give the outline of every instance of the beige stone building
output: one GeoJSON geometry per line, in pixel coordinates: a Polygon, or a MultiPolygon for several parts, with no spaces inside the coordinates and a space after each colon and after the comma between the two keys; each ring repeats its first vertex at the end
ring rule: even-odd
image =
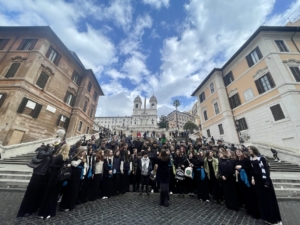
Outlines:
{"type": "Polygon", "coordinates": [[[192,115],[191,114],[187,112],[183,112],[177,111],[177,114],[175,109],[174,111],[170,113],[167,115],[168,123],[168,127],[171,129],[177,129],[177,117],[178,119],[178,128],[179,130],[183,130],[183,126],[184,126],[186,122],[191,121],[193,121],[192,115]]]}
{"type": "Polygon", "coordinates": [[[197,97],[199,103],[200,117],[203,135],[210,137],[221,138],[228,142],[237,143],[242,139],[252,143],[259,143],[293,149],[300,149],[300,46],[300,39],[299,28],[291,25],[281,27],[260,26],[255,32],[227,62],[222,68],[214,68],[197,88],[192,95],[197,97]]]}
{"type": "Polygon", "coordinates": [[[58,129],[65,129],[67,137],[88,133],[92,130],[94,122],[94,118],[99,96],[104,95],[92,70],[86,69],[76,54],[68,49],[56,35],[51,28],[47,27],[0,27],[0,144],[5,145],[9,145],[41,139],[53,137],[58,129]]]}

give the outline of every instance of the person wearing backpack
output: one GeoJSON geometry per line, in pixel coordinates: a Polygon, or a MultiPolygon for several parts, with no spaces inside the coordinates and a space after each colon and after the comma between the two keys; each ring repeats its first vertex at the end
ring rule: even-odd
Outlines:
{"type": "Polygon", "coordinates": [[[34,167],[33,171],[32,176],[27,187],[26,191],[21,204],[18,212],[17,217],[25,217],[37,212],[39,207],[40,207],[41,202],[49,176],[48,169],[51,163],[52,159],[52,153],[50,150],[49,152],[50,146],[48,145],[42,148],[38,148],[38,153],[37,158],[42,160],[41,161],[35,169],[34,167]]]}
{"type": "Polygon", "coordinates": [[[70,149],[70,145],[64,144],[66,145],[63,145],[58,153],[53,159],[49,167],[49,177],[41,203],[38,213],[38,216],[43,219],[48,219],[56,215],[57,200],[61,189],[63,181],[58,181],[57,178],[61,168],[66,165],[71,166],[68,162],[68,158],[70,149]]]}

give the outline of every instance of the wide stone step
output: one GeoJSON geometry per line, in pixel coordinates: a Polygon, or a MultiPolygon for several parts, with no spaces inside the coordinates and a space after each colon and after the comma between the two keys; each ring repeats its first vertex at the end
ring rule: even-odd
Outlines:
{"type": "MultiPolygon", "coordinates": [[[[298,179],[272,179],[273,184],[274,183],[300,183],[300,178],[298,179]]],[[[271,177],[272,178],[272,174],[271,177]]]]}
{"type": "Polygon", "coordinates": [[[30,179],[32,175],[28,174],[29,175],[25,174],[0,174],[0,179],[6,179],[21,180],[30,180],[30,179]]]}
{"type": "Polygon", "coordinates": [[[300,170],[299,169],[295,170],[291,169],[271,169],[271,172],[300,172],[300,170]]]}
{"type": "Polygon", "coordinates": [[[300,183],[282,183],[284,182],[277,183],[273,182],[274,188],[282,188],[280,189],[293,188],[300,189],[300,183]]]}
{"type": "Polygon", "coordinates": [[[0,179],[0,187],[5,188],[27,188],[29,181],[30,180],[20,180],[4,179],[0,179]]]}
{"type": "Polygon", "coordinates": [[[0,161],[0,164],[8,164],[21,165],[27,165],[29,161],[25,162],[26,163],[22,162],[12,162],[0,161]]]}
{"type": "MultiPolygon", "coordinates": [[[[20,175],[20,174],[25,175],[32,175],[32,170],[30,171],[31,170],[26,171],[22,171],[10,170],[0,170],[0,175],[4,174],[11,175],[17,174],[20,175]]],[[[30,169],[29,166],[28,169],[30,169]]]]}
{"type": "Polygon", "coordinates": [[[17,160],[15,159],[6,159],[2,161],[5,162],[27,162],[27,163],[31,161],[32,160],[24,159],[17,160]]]}
{"type": "Polygon", "coordinates": [[[299,198],[300,194],[300,188],[274,188],[276,193],[276,196],[280,197],[281,196],[298,196],[299,198]]]}

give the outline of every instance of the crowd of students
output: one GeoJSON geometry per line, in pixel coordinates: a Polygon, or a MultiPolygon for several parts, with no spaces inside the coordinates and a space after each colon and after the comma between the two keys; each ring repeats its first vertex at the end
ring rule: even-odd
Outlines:
{"type": "Polygon", "coordinates": [[[159,204],[163,206],[169,206],[170,195],[175,194],[182,199],[187,194],[191,197],[208,203],[225,204],[228,209],[235,210],[245,207],[246,212],[255,218],[260,218],[270,224],[280,224],[281,218],[267,160],[259,152],[255,146],[237,148],[233,145],[228,148],[222,141],[218,140],[216,145],[211,141],[205,145],[200,138],[194,143],[190,140],[183,141],[169,140],[162,144],[152,139],[142,140],[138,138],[128,143],[128,139],[106,138],[102,137],[99,148],[95,149],[95,142],[79,142],[71,147],[64,143],[53,152],[49,151],[50,147],[45,145],[39,153],[43,158],[42,162],[33,170],[33,174],[18,213],[18,217],[27,216],[36,213],[41,219],[46,219],[56,215],[57,207],[62,211],[73,210],[77,205],[98,199],[105,199],[132,191],[142,195],[160,191],[159,204]],[[59,172],[63,166],[71,167],[71,178],[66,181],[57,181],[59,172]],[[83,149],[82,145],[88,146],[83,149]]]}

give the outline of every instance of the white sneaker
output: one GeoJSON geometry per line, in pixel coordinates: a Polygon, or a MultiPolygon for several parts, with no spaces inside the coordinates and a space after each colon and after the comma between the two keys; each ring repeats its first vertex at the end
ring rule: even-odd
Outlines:
{"type": "Polygon", "coordinates": [[[174,193],[170,192],[170,196],[171,195],[174,193]]]}
{"type": "Polygon", "coordinates": [[[211,202],[208,200],[206,200],[206,202],[211,202]]]}
{"type": "Polygon", "coordinates": [[[52,216],[49,215],[45,218],[48,219],[52,216]]]}
{"type": "Polygon", "coordinates": [[[104,196],[102,199],[106,199],[107,197],[104,196]]]}
{"type": "Polygon", "coordinates": [[[281,161],[282,160],[277,161],[280,163],[281,161]]]}
{"type": "Polygon", "coordinates": [[[63,210],[66,212],[70,210],[68,209],[63,210]]]}
{"type": "Polygon", "coordinates": [[[277,162],[278,160],[277,159],[273,160],[277,162]]]}
{"type": "Polygon", "coordinates": [[[154,190],[152,188],[151,193],[154,193],[154,190]]]}

